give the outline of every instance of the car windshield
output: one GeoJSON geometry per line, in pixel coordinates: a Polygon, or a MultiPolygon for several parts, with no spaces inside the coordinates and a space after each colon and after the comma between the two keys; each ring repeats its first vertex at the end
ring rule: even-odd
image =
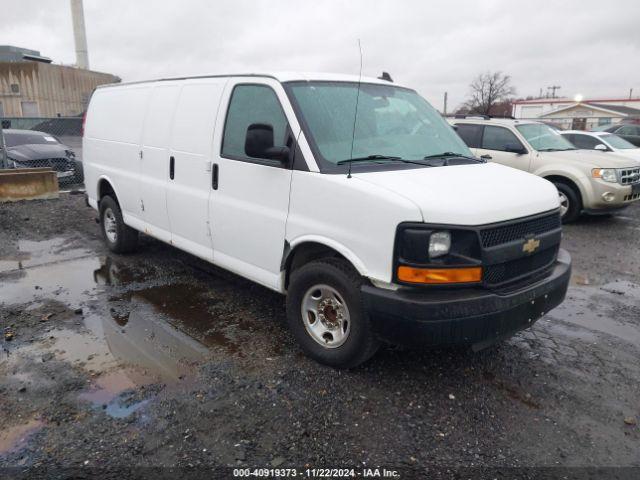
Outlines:
{"type": "Polygon", "coordinates": [[[607,134],[606,135],[602,135],[598,136],[606,142],[613,147],[619,149],[635,149],[639,148],[626,140],[614,134],[607,134]]]}
{"type": "Polygon", "coordinates": [[[358,82],[290,82],[287,88],[305,127],[305,132],[310,139],[316,155],[323,166],[333,168],[340,162],[354,158],[361,159],[360,165],[364,163],[370,166],[377,163],[400,162],[404,160],[421,160],[428,156],[439,155],[473,157],[472,153],[442,116],[414,91],[396,86],[373,84],[361,84],[358,94],[358,82]]]}
{"type": "Polygon", "coordinates": [[[524,137],[534,150],[539,151],[554,151],[575,150],[576,148],[557,131],[544,124],[531,124],[518,125],[516,128],[524,137]]]}
{"type": "Polygon", "coordinates": [[[37,132],[31,133],[20,133],[6,132],[5,130],[4,135],[5,146],[10,147],[14,147],[23,145],[44,144],[57,144],[58,142],[53,136],[37,132]]]}

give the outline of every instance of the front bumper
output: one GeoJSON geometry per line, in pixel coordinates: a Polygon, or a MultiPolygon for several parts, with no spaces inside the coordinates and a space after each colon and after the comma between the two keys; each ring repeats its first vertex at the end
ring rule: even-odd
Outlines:
{"type": "Polygon", "coordinates": [[[640,200],[640,191],[638,186],[634,187],[631,185],[622,185],[618,183],[611,183],[600,180],[592,180],[592,194],[591,198],[583,199],[586,213],[606,213],[625,208],[634,202],[640,200]],[[610,200],[605,202],[604,195],[610,195],[610,200]]]}
{"type": "Polygon", "coordinates": [[[390,291],[368,285],[362,287],[363,301],[376,335],[380,338],[391,343],[413,346],[432,346],[462,344],[484,346],[530,326],[538,319],[563,301],[568,287],[571,273],[571,260],[568,252],[560,249],[557,261],[550,275],[526,286],[506,292],[496,292],[484,289],[471,289],[467,288],[422,290],[415,289],[390,291]]]}

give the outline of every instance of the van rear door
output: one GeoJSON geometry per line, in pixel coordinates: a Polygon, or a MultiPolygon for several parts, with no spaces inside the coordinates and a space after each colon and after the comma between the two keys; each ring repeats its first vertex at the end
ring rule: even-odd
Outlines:
{"type": "MultiPolygon", "coordinates": [[[[281,162],[264,158],[250,157],[245,151],[245,143],[248,127],[255,124],[270,125],[273,129],[274,146],[294,146],[294,137],[287,117],[296,121],[281,84],[271,79],[231,79],[225,91],[220,118],[225,118],[225,124],[219,123],[214,142],[215,158],[210,215],[214,249],[214,263],[276,290],[281,290],[281,264],[285,243],[285,230],[288,213],[291,176],[291,161],[281,162]]],[[[294,132],[298,132],[300,128],[296,125],[294,132]]]]}
{"type": "Polygon", "coordinates": [[[213,259],[212,244],[208,221],[209,198],[211,189],[212,144],[220,100],[227,78],[202,78],[183,82],[173,121],[168,162],[167,203],[168,215],[172,233],[171,238],[173,244],[193,254],[209,260],[213,259]]]}

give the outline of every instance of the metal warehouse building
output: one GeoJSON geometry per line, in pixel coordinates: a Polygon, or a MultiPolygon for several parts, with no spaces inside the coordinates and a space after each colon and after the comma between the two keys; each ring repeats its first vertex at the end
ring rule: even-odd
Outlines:
{"type": "Polygon", "coordinates": [[[0,117],[47,117],[80,115],[86,108],[90,96],[95,87],[103,84],[119,82],[120,78],[111,74],[53,64],[51,59],[41,56],[40,52],[12,46],[0,46],[0,117]]]}

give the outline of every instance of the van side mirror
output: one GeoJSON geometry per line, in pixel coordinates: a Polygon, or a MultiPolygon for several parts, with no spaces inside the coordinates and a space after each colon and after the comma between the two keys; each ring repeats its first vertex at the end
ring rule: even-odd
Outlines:
{"type": "Polygon", "coordinates": [[[594,148],[594,150],[603,151],[608,151],[608,147],[603,144],[597,144],[594,148]]]}
{"type": "Polygon", "coordinates": [[[250,157],[276,160],[283,163],[287,161],[289,157],[289,148],[285,146],[279,147],[274,147],[274,139],[273,126],[269,124],[251,124],[247,129],[245,141],[245,154],[250,157]]]}
{"type": "Polygon", "coordinates": [[[526,149],[520,145],[515,143],[509,143],[504,146],[505,151],[507,152],[519,154],[523,154],[528,153],[526,149]]]}

